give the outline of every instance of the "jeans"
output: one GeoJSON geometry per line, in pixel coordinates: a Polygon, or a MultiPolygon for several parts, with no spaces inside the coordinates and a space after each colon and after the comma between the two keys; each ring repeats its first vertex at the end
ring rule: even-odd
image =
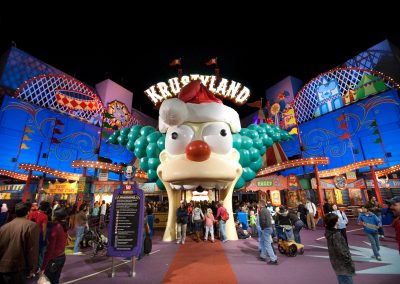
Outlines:
{"type": "Polygon", "coordinates": [[[105,226],[105,215],[100,215],[100,219],[99,224],[100,229],[103,229],[105,226]]]}
{"type": "Polygon", "coordinates": [[[380,256],[379,252],[380,248],[379,237],[378,238],[378,233],[367,233],[368,238],[371,244],[371,246],[373,250],[374,256],[376,257],[380,256]]]}
{"type": "Polygon", "coordinates": [[[226,221],[222,220],[219,223],[219,227],[221,235],[221,240],[223,241],[227,239],[226,234],[226,221]]]}
{"type": "Polygon", "coordinates": [[[208,238],[208,232],[210,232],[211,240],[214,241],[214,230],[213,226],[206,226],[205,229],[205,233],[204,240],[207,240],[208,238]]]}
{"type": "Polygon", "coordinates": [[[302,220],[297,220],[294,225],[293,234],[294,234],[294,238],[296,243],[301,244],[301,241],[300,232],[304,225],[304,224],[302,220]]]}
{"type": "Polygon", "coordinates": [[[52,284],[58,284],[59,282],[60,277],[62,269],[65,263],[66,258],[65,255],[61,255],[63,256],[56,257],[55,259],[50,260],[46,268],[44,273],[48,278],[52,284]]]}
{"type": "Polygon", "coordinates": [[[273,231],[272,227],[267,227],[262,230],[262,240],[261,253],[260,257],[265,259],[267,254],[270,258],[271,261],[273,261],[277,260],[277,257],[274,252],[271,243],[271,235],[273,231]]]}
{"type": "Polygon", "coordinates": [[[154,217],[151,213],[151,215],[147,215],[147,222],[149,226],[150,230],[150,237],[152,237],[154,233],[154,217]]]}
{"type": "Polygon", "coordinates": [[[260,226],[255,226],[257,227],[258,239],[258,249],[260,253],[262,249],[262,231],[260,226]]]}
{"type": "Polygon", "coordinates": [[[40,234],[39,245],[39,253],[38,264],[38,268],[40,268],[42,266],[46,249],[47,247],[47,241],[45,240],[43,240],[43,236],[41,232],[40,234]]]}
{"type": "Polygon", "coordinates": [[[341,284],[353,284],[353,281],[352,276],[342,275],[337,275],[338,283],[341,284]]]}
{"type": "Polygon", "coordinates": [[[77,231],[76,234],[76,239],[74,245],[74,252],[79,252],[79,248],[80,242],[82,239],[84,234],[85,226],[79,226],[78,224],[76,231],[77,231]]]}
{"type": "MultiPolygon", "coordinates": [[[[378,233],[380,236],[384,236],[383,224],[382,226],[378,228],[378,233]]],[[[378,216],[378,219],[379,217],[381,224],[382,222],[382,215],[378,216]]]]}
{"type": "Polygon", "coordinates": [[[181,242],[185,241],[186,235],[187,224],[177,223],[177,241],[181,242]]]}

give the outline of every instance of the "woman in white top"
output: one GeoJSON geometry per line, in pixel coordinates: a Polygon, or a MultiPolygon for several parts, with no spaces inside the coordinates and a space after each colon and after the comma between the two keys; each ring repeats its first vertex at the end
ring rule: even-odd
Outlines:
{"type": "Polygon", "coordinates": [[[348,219],[345,213],[342,211],[338,209],[336,204],[333,204],[332,207],[332,212],[330,212],[335,214],[339,217],[338,221],[339,225],[338,226],[338,230],[340,231],[344,238],[347,244],[348,244],[346,232],[346,226],[348,222],[348,219]]]}

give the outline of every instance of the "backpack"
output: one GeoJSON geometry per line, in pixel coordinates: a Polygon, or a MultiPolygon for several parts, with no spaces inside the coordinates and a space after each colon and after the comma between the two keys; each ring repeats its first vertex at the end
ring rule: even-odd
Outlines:
{"type": "Polygon", "coordinates": [[[222,220],[227,221],[229,218],[229,214],[227,210],[225,209],[222,214],[221,216],[222,220]]]}

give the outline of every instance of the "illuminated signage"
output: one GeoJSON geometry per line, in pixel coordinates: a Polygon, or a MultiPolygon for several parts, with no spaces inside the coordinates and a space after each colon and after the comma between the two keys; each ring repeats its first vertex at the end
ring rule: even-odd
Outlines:
{"type": "Polygon", "coordinates": [[[145,91],[146,96],[152,101],[154,105],[158,105],[166,99],[176,97],[182,88],[190,82],[196,80],[201,80],[202,84],[207,87],[209,91],[210,91],[218,97],[230,100],[238,105],[242,105],[250,98],[250,90],[238,82],[237,82],[223,78],[218,82],[216,76],[215,76],[193,74],[189,76],[182,76],[180,80],[176,77],[169,79],[168,83],[162,82],[153,85],[145,91]]]}

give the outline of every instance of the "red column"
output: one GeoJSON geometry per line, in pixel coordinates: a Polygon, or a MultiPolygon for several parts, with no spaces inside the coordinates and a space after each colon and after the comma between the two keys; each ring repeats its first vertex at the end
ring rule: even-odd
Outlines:
{"type": "MultiPolygon", "coordinates": [[[[84,193],[80,192],[82,193],[78,193],[78,200],[79,198],[77,208],[79,211],[79,209],[83,202],[83,199],[84,193]]],[[[85,167],[84,166],[82,173],[82,177],[86,177],[86,172],[87,168],[85,167]]],[[[85,186],[86,189],[86,184],[85,186]]],[[[86,181],[84,182],[86,183],[86,181]]]]}
{"type": "Polygon", "coordinates": [[[24,192],[22,202],[26,202],[27,201],[28,193],[29,188],[32,176],[32,170],[29,170],[27,179],[26,184],[24,190],[24,192]]]}
{"type": "Polygon", "coordinates": [[[370,166],[372,178],[374,186],[375,192],[377,199],[377,200],[381,206],[383,206],[383,202],[380,191],[379,186],[375,172],[374,166],[370,166]]]}
{"type": "Polygon", "coordinates": [[[315,163],[314,166],[314,170],[316,179],[318,194],[320,206],[322,216],[323,214],[323,210],[324,200],[323,193],[322,189],[320,185],[320,180],[319,176],[318,167],[315,163]]]}

